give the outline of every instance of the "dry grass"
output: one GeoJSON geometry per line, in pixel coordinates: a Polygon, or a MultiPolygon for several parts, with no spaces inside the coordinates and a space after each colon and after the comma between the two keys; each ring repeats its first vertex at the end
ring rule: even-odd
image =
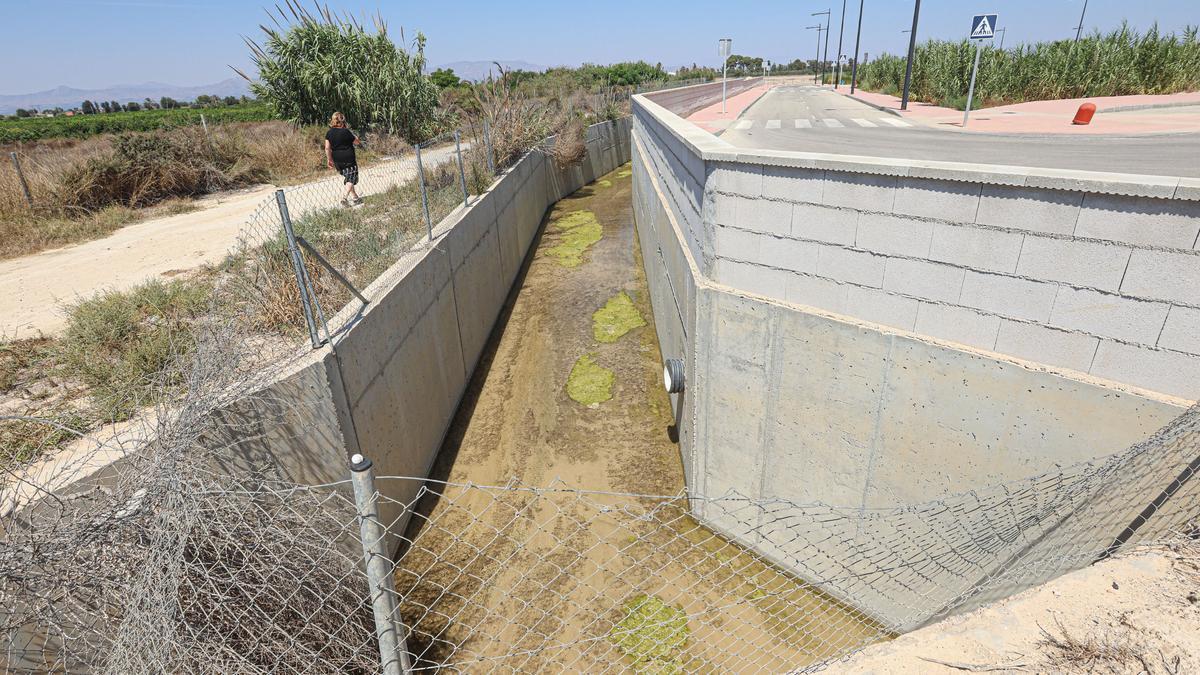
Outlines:
{"type": "MultiPolygon", "coordinates": [[[[326,170],[323,147],[324,127],[295,128],[283,122],[248,122],[213,126],[211,141],[198,126],[167,131],[99,137],[84,140],[58,139],[3,148],[17,152],[35,205],[29,207],[10,160],[0,167],[0,260],[74,243],[99,238],[137,220],[186,212],[192,198],[224,189],[265,182],[286,185],[313,178],[326,170]]],[[[371,136],[369,150],[362,152],[361,163],[368,164],[381,153],[395,152],[404,142],[385,136],[371,136]]]]}

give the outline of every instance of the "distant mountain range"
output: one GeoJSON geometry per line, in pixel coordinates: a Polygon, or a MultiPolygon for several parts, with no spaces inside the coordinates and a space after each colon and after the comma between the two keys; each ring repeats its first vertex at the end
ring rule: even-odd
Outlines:
{"type": "MultiPolygon", "coordinates": [[[[485,80],[489,75],[498,76],[499,74],[494,61],[457,61],[438,65],[433,69],[452,69],[457,76],[464,80],[477,81],[485,80]]],[[[507,70],[515,70],[539,71],[547,70],[545,66],[518,60],[498,60],[499,64],[507,70]]]]}
{"type": "MultiPolygon", "coordinates": [[[[69,109],[79,107],[84,100],[95,101],[141,102],[148,97],[155,101],[165,96],[182,101],[193,100],[198,95],[240,96],[249,94],[249,83],[240,77],[232,77],[222,81],[198,86],[182,86],[156,82],[147,82],[139,84],[121,84],[99,89],[82,89],[65,86],[43,91],[25,94],[0,95],[0,114],[13,114],[18,108],[39,110],[58,107],[69,109]]],[[[436,68],[450,68],[462,79],[477,81],[486,79],[489,74],[498,75],[494,61],[458,61],[440,65],[436,68]]],[[[500,65],[506,69],[517,70],[544,71],[547,67],[519,60],[499,60],[500,65]]]]}
{"type": "Polygon", "coordinates": [[[78,107],[84,100],[100,101],[141,102],[148,97],[155,101],[165,96],[181,101],[192,100],[197,96],[204,94],[224,96],[241,96],[249,93],[249,83],[240,77],[234,77],[214,83],[196,86],[181,86],[155,82],[115,85],[101,89],[81,89],[63,86],[48,90],[26,94],[0,95],[0,114],[12,114],[19,108],[40,110],[48,108],[60,107],[67,109],[78,107]]]}

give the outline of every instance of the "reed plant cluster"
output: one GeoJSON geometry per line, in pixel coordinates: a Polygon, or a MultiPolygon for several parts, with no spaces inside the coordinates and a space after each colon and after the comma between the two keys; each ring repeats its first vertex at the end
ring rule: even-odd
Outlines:
{"type": "MultiPolygon", "coordinates": [[[[1026,101],[1140,94],[1167,94],[1200,89],[1200,44],[1196,27],[1186,27],[1181,34],[1163,33],[1155,26],[1141,33],[1125,25],[1106,34],[1094,33],[1077,41],[1063,40],[1030,44],[1002,50],[991,45],[983,46],[975,91],[976,107],[995,106],[1026,101]]],[[[915,100],[961,109],[965,104],[974,57],[974,45],[966,40],[956,42],[931,40],[917,46],[914,57],[910,96],[915,100]]],[[[864,89],[896,95],[902,90],[906,57],[885,54],[859,68],[859,84],[864,89]]]]}

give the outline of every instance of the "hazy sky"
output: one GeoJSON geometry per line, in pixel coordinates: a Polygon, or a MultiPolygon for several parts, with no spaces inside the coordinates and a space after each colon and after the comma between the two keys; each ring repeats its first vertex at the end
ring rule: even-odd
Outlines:
{"type": "MultiPolygon", "coordinates": [[[[669,66],[715,62],[717,38],[733,37],[734,51],[780,61],[814,56],[816,32],[803,29],[817,20],[809,14],[829,7],[830,0],[818,2],[803,0],[744,2],[625,0],[589,3],[566,0],[465,0],[405,2],[348,0],[328,2],[331,7],[361,14],[379,10],[394,36],[420,29],[428,38],[427,56],[432,65],[461,60],[522,60],[545,65],[644,59],[669,66]]],[[[228,65],[245,66],[249,61],[241,36],[258,37],[267,2],[253,0],[0,0],[8,28],[0,47],[0,57],[9,65],[0,76],[0,94],[23,93],[65,85],[83,88],[152,81],[183,85],[205,84],[232,76],[228,65]]],[[[918,38],[962,38],[973,13],[998,12],[1000,27],[1008,27],[1006,44],[1072,36],[1083,0],[923,0],[918,38]]],[[[1090,0],[1084,30],[1114,28],[1124,19],[1141,29],[1156,21],[1162,29],[1178,31],[1187,24],[1200,24],[1200,0],[1090,0]]],[[[862,50],[871,54],[905,50],[913,0],[867,0],[862,30],[862,50]]],[[[848,0],[843,53],[852,54],[858,1],[848,0]]],[[[833,7],[831,60],[836,50],[841,3],[833,7]]]]}

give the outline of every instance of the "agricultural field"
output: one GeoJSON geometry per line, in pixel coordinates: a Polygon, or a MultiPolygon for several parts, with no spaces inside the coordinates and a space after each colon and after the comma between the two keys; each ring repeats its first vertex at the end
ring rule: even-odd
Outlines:
{"type": "Polygon", "coordinates": [[[201,114],[209,124],[264,121],[274,119],[268,106],[258,103],[249,103],[224,107],[159,109],[71,116],[39,117],[0,120],[0,145],[32,142],[47,139],[65,138],[80,139],[103,134],[112,134],[135,131],[152,131],[169,128],[201,125],[201,114]]]}
{"type": "MultiPolygon", "coordinates": [[[[1169,94],[1200,89],[1200,44],[1195,27],[1186,29],[1182,35],[1162,34],[1154,27],[1143,34],[1124,26],[1107,34],[1094,33],[1077,41],[1063,40],[1023,45],[1004,50],[985,45],[981,56],[975,95],[982,107],[1038,100],[1141,94],[1169,94]]],[[[913,99],[937,105],[962,109],[965,105],[974,56],[974,46],[966,41],[930,41],[916,46],[910,92],[913,99]]],[[[865,89],[898,96],[902,88],[906,57],[885,54],[861,67],[858,84],[865,89]]]]}

